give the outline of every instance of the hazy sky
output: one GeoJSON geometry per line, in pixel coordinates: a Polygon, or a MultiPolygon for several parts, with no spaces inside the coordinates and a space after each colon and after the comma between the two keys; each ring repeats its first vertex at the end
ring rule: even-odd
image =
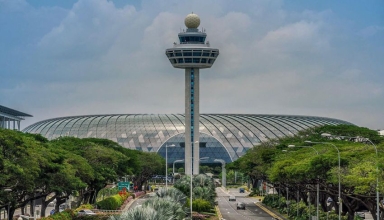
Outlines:
{"type": "Polygon", "coordinates": [[[247,0],[141,0],[0,0],[0,104],[34,115],[23,122],[24,127],[41,120],[57,117],[92,114],[129,113],[184,113],[184,70],[173,68],[165,55],[165,49],[172,47],[180,30],[184,28],[184,17],[192,11],[200,16],[201,26],[205,29],[211,46],[220,49],[220,55],[212,68],[201,70],[200,93],[200,113],[279,114],[320,116],[345,120],[355,124],[373,129],[384,129],[384,0],[323,0],[319,1],[247,0]]]}

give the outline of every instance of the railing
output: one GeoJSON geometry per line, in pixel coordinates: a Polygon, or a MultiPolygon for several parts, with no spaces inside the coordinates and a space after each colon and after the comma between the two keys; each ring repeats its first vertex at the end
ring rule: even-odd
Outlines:
{"type": "Polygon", "coordinates": [[[124,210],[108,210],[96,209],[92,209],[93,212],[99,214],[122,214],[120,213],[124,210]]]}

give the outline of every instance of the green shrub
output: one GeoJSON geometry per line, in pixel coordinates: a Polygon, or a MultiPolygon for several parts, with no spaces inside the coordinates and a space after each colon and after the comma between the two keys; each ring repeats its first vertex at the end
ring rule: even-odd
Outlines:
{"type": "Polygon", "coordinates": [[[73,211],[69,209],[67,209],[62,212],[56,213],[53,215],[51,215],[47,217],[40,218],[40,220],[70,220],[74,219],[75,215],[73,211]]]}
{"type": "Polygon", "coordinates": [[[77,208],[74,210],[77,211],[84,209],[92,209],[95,207],[91,204],[83,204],[81,205],[77,208]]]}
{"type": "Polygon", "coordinates": [[[97,203],[97,207],[98,205],[99,209],[112,210],[116,210],[122,205],[125,200],[122,200],[125,198],[126,200],[125,195],[123,199],[123,197],[119,195],[116,195],[109,197],[97,203]]]}
{"type": "Polygon", "coordinates": [[[202,199],[195,199],[194,201],[193,199],[192,206],[193,210],[199,212],[208,212],[210,211],[212,207],[210,202],[202,199]]]}
{"type": "Polygon", "coordinates": [[[74,220],[107,220],[109,219],[109,215],[94,215],[92,216],[77,216],[72,219],[74,220]]]}

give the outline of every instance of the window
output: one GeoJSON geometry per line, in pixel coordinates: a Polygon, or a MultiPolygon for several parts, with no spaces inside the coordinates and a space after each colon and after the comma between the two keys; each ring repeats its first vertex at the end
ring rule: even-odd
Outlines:
{"type": "Polygon", "coordinates": [[[185,56],[192,56],[192,51],[184,51],[183,54],[185,56]]]}
{"type": "Polygon", "coordinates": [[[201,51],[194,51],[193,54],[193,56],[201,56],[202,52],[201,54],[201,51]]]}
{"type": "Polygon", "coordinates": [[[200,63],[200,59],[198,58],[193,58],[193,63],[200,63]]]}
{"type": "Polygon", "coordinates": [[[192,63],[192,59],[190,58],[185,58],[185,63],[192,63]]]}

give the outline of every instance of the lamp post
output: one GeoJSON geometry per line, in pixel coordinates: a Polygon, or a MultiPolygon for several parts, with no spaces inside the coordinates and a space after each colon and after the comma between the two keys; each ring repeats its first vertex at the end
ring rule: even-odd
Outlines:
{"type": "Polygon", "coordinates": [[[289,188],[287,186],[286,188],[286,198],[287,210],[287,214],[289,218],[289,206],[288,193],[289,188]]]}
{"type": "Polygon", "coordinates": [[[341,220],[341,211],[342,207],[341,194],[341,181],[340,177],[341,173],[340,160],[340,152],[338,148],[334,144],[327,142],[319,142],[305,141],[305,143],[318,144],[327,144],[332,146],[337,150],[338,154],[338,198],[339,206],[338,219],[341,220]]]}
{"type": "Polygon", "coordinates": [[[378,178],[379,174],[378,161],[378,154],[377,147],[372,141],[367,138],[367,141],[371,143],[374,146],[376,155],[376,173],[377,171],[376,180],[376,202],[377,210],[377,214],[376,218],[379,219],[380,217],[379,199],[379,182],[378,178]]]}
{"type": "MultiPolygon", "coordinates": [[[[319,181],[317,178],[317,184],[316,189],[317,187],[316,203],[316,214],[317,220],[319,220],[319,181]]],[[[294,147],[303,148],[310,148],[314,150],[317,156],[319,154],[317,150],[313,147],[309,146],[302,146],[288,145],[289,148],[296,148],[294,147]]]]}
{"type": "MultiPolygon", "coordinates": [[[[165,163],[166,167],[165,165],[166,169],[166,190],[168,187],[168,159],[167,152],[168,144],[166,144],[166,165],[165,163]]],[[[168,146],[173,147],[176,145],[172,144],[168,146]]]]}
{"type": "Polygon", "coordinates": [[[173,173],[175,173],[175,163],[184,162],[184,159],[180,159],[182,160],[175,160],[173,163],[173,173]]]}
{"type": "Polygon", "coordinates": [[[224,160],[220,159],[214,159],[214,162],[220,162],[222,165],[222,186],[225,187],[226,187],[226,173],[225,164],[226,164],[224,160]]]}
{"type": "Polygon", "coordinates": [[[297,208],[296,206],[297,210],[297,220],[299,216],[299,187],[297,190],[297,208]]]}
{"type": "MultiPolygon", "coordinates": [[[[8,201],[7,214],[8,218],[7,216],[7,219],[11,219],[10,212],[10,201],[8,201]]],[[[12,189],[10,188],[6,188],[2,190],[5,192],[12,192],[12,189]]]]}
{"type": "MultiPolygon", "coordinates": [[[[184,159],[180,159],[182,160],[175,160],[173,163],[173,176],[175,173],[175,163],[182,162],[184,162],[184,159]]],[[[173,183],[174,185],[175,178],[174,176],[173,179],[173,183]]]]}

